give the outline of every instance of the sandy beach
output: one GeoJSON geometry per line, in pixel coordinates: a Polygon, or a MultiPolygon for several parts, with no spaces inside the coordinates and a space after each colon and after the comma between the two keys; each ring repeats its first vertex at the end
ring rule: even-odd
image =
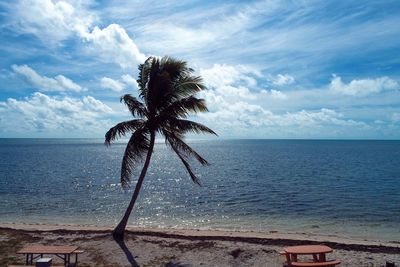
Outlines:
{"type": "Polygon", "coordinates": [[[338,259],[342,261],[341,266],[385,266],[386,260],[400,264],[400,243],[362,240],[355,240],[332,236],[316,236],[303,233],[299,234],[242,232],[165,229],[129,228],[124,243],[118,243],[112,238],[111,233],[112,228],[65,225],[0,224],[0,266],[6,266],[10,264],[24,263],[24,257],[16,254],[17,250],[27,244],[62,245],[76,245],[86,251],[79,258],[79,266],[170,266],[269,266],[274,267],[283,265],[285,259],[277,253],[285,246],[305,244],[325,244],[333,248],[334,252],[328,255],[330,259],[338,259]]]}

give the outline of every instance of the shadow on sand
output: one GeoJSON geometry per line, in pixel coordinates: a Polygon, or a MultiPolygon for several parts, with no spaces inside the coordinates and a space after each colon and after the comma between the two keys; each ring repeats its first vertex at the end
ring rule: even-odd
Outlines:
{"type": "Polygon", "coordinates": [[[125,254],[128,260],[132,267],[140,267],[140,265],[136,262],[135,258],[129,249],[126,245],[123,239],[114,238],[114,241],[119,245],[121,249],[125,254]]]}
{"type": "MultiPolygon", "coordinates": [[[[132,267],[141,267],[135,259],[135,257],[126,245],[124,239],[114,238],[114,241],[118,244],[121,249],[125,254],[128,260],[132,267]]],[[[164,265],[160,266],[163,267],[190,267],[189,265],[183,264],[179,262],[169,262],[164,265]]]]}

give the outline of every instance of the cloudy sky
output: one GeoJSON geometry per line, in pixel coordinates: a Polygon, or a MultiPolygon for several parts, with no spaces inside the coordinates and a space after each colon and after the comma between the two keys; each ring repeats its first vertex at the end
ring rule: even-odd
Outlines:
{"type": "Polygon", "coordinates": [[[20,1],[0,1],[0,137],[103,137],[105,132],[116,123],[129,118],[129,113],[119,101],[120,96],[127,93],[137,95],[137,65],[151,55],[160,56],[167,55],[186,60],[204,80],[209,89],[200,95],[207,100],[210,112],[191,118],[212,127],[222,138],[281,138],[400,139],[400,4],[399,0],[389,1],[273,1],[78,1],[24,0],[20,1]]]}

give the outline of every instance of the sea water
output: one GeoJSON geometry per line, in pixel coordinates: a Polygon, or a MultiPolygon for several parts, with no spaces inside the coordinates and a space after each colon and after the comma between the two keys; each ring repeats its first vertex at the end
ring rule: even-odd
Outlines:
{"type": "MultiPolygon", "coordinates": [[[[358,238],[400,242],[400,141],[266,140],[210,140],[206,141],[188,141],[191,145],[212,164],[204,168],[192,160],[194,171],[202,181],[202,187],[194,185],[179,158],[161,141],[156,143],[150,166],[129,224],[133,226],[202,229],[220,229],[268,232],[272,231],[319,234],[328,234],[358,238]]],[[[131,188],[123,190],[119,183],[121,161],[125,148],[124,142],[106,147],[101,139],[0,139],[0,223],[14,223],[74,224],[85,225],[111,226],[116,224],[123,214],[130,199],[141,164],[136,165],[131,188]]]]}

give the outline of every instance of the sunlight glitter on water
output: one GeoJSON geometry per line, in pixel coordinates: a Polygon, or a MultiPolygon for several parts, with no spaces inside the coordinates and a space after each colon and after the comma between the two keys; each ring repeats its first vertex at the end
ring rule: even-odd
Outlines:
{"type": "MultiPolygon", "coordinates": [[[[400,141],[379,142],[375,141],[299,141],[237,140],[239,141],[201,142],[191,144],[213,164],[205,168],[194,164],[194,170],[202,177],[203,187],[198,187],[192,183],[181,163],[163,144],[156,145],[154,157],[130,222],[131,225],[159,227],[225,229],[232,230],[275,231],[327,233],[400,241],[400,194],[400,179],[400,141]]],[[[107,149],[102,143],[89,142],[73,143],[59,141],[55,143],[26,145],[19,145],[15,140],[13,145],[0,145],[0,151],[5,159],[0,165],[0,222],[29,222],[101,225],[114,225],[121,217],[130,199],[133,187],[125,191],[120,188],[119,173],[124,146],[120,144],[107,149]]],[[[137,177],[138,167],[133,177],[137,177]]]]}

